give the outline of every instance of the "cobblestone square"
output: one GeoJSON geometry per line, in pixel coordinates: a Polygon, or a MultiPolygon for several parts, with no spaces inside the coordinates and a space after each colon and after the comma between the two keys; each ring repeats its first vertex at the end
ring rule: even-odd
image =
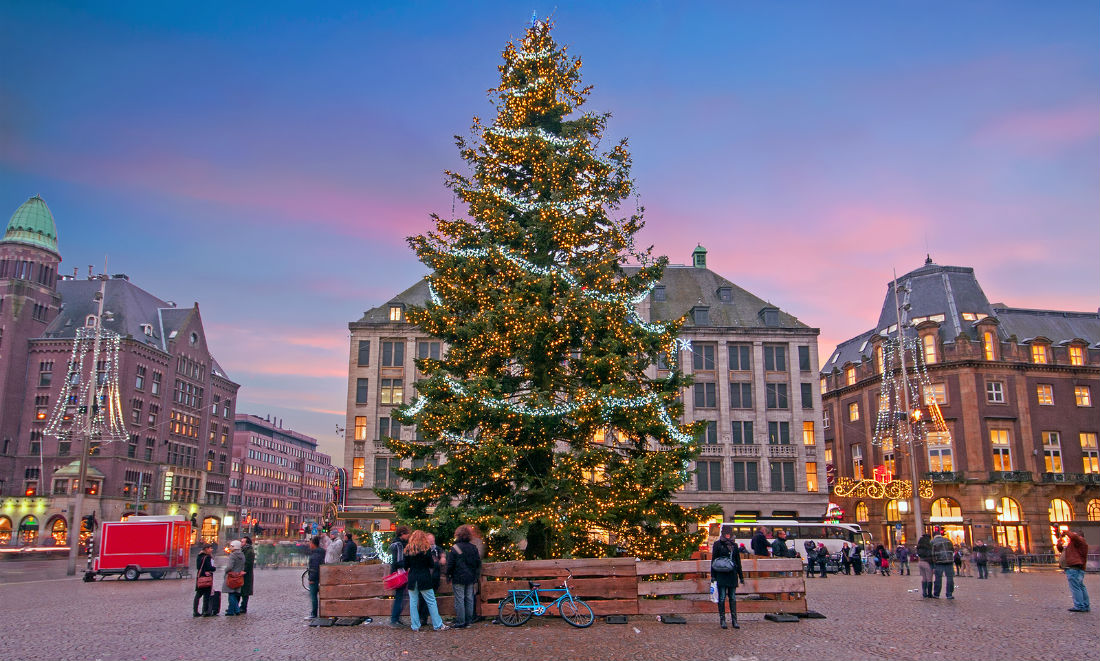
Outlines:
{"type": "MultiPolygon", "coordinates": [[[[537,618],[515,630],[485,622],[466,630],[412,632],[388,628],[381,620],[356,627],[309,628],[302,619],[308,603],[300,582],[301,569],[259,570],[248,615],[237,618],[191,618],[192,579],[84,582],[64,576],[63,561],[0,563],[0,622],[6,635],[0,659],[43,659],[123,661],[198,659],[222,660],[346,659],[358,661],[395,660],[569,659],[599,661],[635,659],[683,660],[816,659],[916,660],[975,659],[1086,659],[1095,654],[1100,615],[1067,613],[1071,603],[1063,574],[1051,571],[992,575],[992,579],[958,578],[956,600],[921,600],[917,576],[835,576],[807,580],[809,606],[827,618],[788,624],[765,621],[761,615],[743,615],[740,630],[720,630],[715,617],[690,616],[686,625],[667,625],[648,617],[634,616],[627,625],[611,625],[599,620],[589,629],[575,630],[556,618],[537,618]]],[[[1100,580],[1089,574],[1085,579],[1093,600],[1100,594],[1100,580]]]]}

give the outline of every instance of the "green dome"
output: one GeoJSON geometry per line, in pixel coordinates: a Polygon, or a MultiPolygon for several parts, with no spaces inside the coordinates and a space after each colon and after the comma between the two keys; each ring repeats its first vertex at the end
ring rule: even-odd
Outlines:
{"type": "Polygon", "coordinates": [[[56,226],[54,219],[48,207],[41,197],[36,195],[30,198],[17,209],[10,219],[5,233],[0,242],[12,242],[26,244],[42,248],[59,255],[56,226]]]}

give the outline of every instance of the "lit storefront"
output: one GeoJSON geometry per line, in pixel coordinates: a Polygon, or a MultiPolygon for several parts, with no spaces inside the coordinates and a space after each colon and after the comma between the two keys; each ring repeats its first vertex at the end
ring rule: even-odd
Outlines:
{"type": "Polygon", "coordinates": [[[37,544],[39,528],[39,522],[36,516],[32,515],[27,515],[21,520],[19,528],[19,540],[22,545],[32,545],[37,544]]]}
{"type": "Polygon", "coordinates": [[[1011,497],[1002,497],[997,501],[988,498],[985,502],[987,510],[997,513],[992,526],[994,540],[996,545],[1009,548],[1018,552],[1031,553],[1027,522],[1023,520],[1019,503],[1011,497]]]}
{"type": "Polygon", "coordinates": [[[67,546],[67,538],[68,528],[66,520],[63,517],[57,516],[49,523],[47,534],[53,541],[53,545],[58,546],[67,546]]]}
{"type": "Polygon", "coordinates": [[[10,544],[12,539],[12,522],[7,516],[0,516],[0,546],[5,546],[10,544]]]}
{"type": "Polygon", "coordinates": [[[200,536],[203,543],[217,543],[220,529],[220,523],[217,517],[207,517],[203,519],[202,523],[200,536]]]}

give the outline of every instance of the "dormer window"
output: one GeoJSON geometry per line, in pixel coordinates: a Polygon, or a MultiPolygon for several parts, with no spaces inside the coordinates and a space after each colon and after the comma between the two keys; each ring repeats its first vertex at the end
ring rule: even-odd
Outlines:
{"type": "Polygon", "coordinates": [[[97,324],[95,315],[87,315],[85,323],[85,327],[90,328],[94,328],[97,324]]]}
{"type": "Polygon", "coordinates": [[[404,306],[400,305],[391,305],[389,309],[389,318],[391,322],[400,322],[404,321],[404,306]]]}
{"type": "Polygon", "coordinates": [[[653,288],[653,301],[666,301],[666,290],[664,285],[659,285],[653,288]]]}
{"type": "Polygon", "coordinates": [[[721,287],[717,289],[717,293],[718,297],[721,302],[727,302],[727,303],[732,301],[732,291],[730,287],[721,287]]]}
{"type": "Polygon", "coordinates": [[[709,311],[709,307],[703,306],[697,306],[692,308],[692,317],[694,325],[699,326],[710,326],[709,311]]]}
{"type": "Polygon", "coordinates": [[[1032,363],[1037,364],[1047,364],[1048,362],[1047,348],[1046,344],[1036,343],[1031,344],[1031,353],[1032,363]]]}
{"type": "Polygon", "coordinates": [[[766,307],[761,309],[758,315],[766,327],[779,327],[779,309],[774,307],[766,307]]]}
{"type": "Polygon", "coordinates": [[[151,324],[142,324],[141,327],[143,334],[151,337],[153,334],[153,328],[151,324]]]}

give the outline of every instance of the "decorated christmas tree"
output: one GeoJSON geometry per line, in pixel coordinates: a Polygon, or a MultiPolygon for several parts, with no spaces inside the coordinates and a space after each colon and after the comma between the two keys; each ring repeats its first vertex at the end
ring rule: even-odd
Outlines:
{"type": "Polygon", "coordinates": [[[416,424],[416,441],[387,440],[388,447],[413,467],[396,471],[415,486],[412,491],[379,490],[405,521],[447,534],[459,523],[470,521],[486,532],[492,558],[598,557],[620,553],[648,558],[687,557],[704,536],[693,527],[717,509],[688,509],[674,502],[674,493],[685,484],[698,449],[697,428],[677,423],[683,409],[678,397],[686,384],[676,359],[685,346],[676,338],[680,323],[649,323],[634,311],[660,278],[667,259],[634,248],[634,237],[643,225],[640,212],[619,218],[617,211],[634,190],[625,140],[600,153],[599,146],[609,115],[579,112],[591,88],[581,86],[580,64],[552,39],[550,21],[534,21],[522,39],[505,47],[499,87],[491,91],[498,113],[491,125],[475,118],[472,140],[456,139],[470,173],[448,172],[448,184],[468,209],[468,218],[434,218],[436,229],[409,241],[429,269],[430,303],[407,313],[411,323],[450,346],[444,357],[418,359],[417,400],[396,413],[407,424],[416,424]],[[661,356],[669,369],[659,380],[649,376],[661,356]]]}

